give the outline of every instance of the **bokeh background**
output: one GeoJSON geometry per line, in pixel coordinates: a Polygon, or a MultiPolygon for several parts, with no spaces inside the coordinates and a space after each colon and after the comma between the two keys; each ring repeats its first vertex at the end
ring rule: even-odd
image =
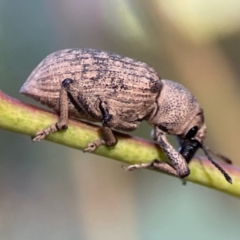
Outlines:
{"type": "MultiPolygon", "coordinates": [[[[193,92],[204,108],[208,130],[208,144],[214,149],[231,157],[236,165],[240,164],[239,154],[240,116],[240,66],[240,1],[207,0],[90,0],[42,0],[38,1],[30,0],[19,1],[15,0],[0,1],[0,89],[6,93],[25,102],[37,103],[20,95],[19,89],[35,66],[47,55],[56,50],[73,47],[102,49],[141,60],[154,67],[163,78],[172,79],[183,84],[193,92]]],[[[182,240],[201,239],[236,240],[240,239],[240,203],[238,199],[228,195],[190,183],[185,186],[177,179],[155,172],[144,170],[131,173],[122,171],[121,163],[68,148],[45,141],[35,144],[27,136],[0,130],[0,239],[9,240],[36,240],[73,239],[96,240],[100,239],[111,240],[132,240],[159,239],[182,240]]],[[[141,128],[133,134],[150,139],[150,127],[143,123],[141,128]]]]}

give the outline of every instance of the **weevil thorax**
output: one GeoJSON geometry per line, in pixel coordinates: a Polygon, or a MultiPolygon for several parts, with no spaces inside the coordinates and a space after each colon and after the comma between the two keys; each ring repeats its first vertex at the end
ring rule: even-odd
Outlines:
{"type": "Polygon", "coordinates": [[[149,120],[149,124],[150,124],[171,135],[176,135],[184,139],[189,130],[194,127],[198,127],[198,131],[194,138],[195,139],[202,143],[205,137],[206,133],[206,127],[204,123],[204,118],[203,111],[201,107],[196,99],[185,87],[178,83],[168,80],[162,80],[162,88],[160,93],[157,99],[157,105],[154,112],[149,120]]]}

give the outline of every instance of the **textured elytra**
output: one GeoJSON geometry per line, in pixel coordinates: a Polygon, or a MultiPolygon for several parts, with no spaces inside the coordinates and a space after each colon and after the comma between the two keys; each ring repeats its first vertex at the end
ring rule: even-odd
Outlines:
{"type": "MultiPolygon", "coordinates": [[[[149,112],[152,105],[161,87],[158,75],[154,69],[150,67],[145,63],[111,53],[99,51],[91,49],[66,49],[54,53],[48,56],[36,67],[20,90],[21,93],[27,95],[58,111],[59,94],[62,81],[67,78],[72,78],[78,82],[78,90],[86,96],[92,96],[105,98],[111,100],[115,107],[119,107],[119,109],[125,109],[126,115],[133,114],[131,109],[135,109],[138,113],[135,117],[140,119],[146,116],[140,112],[143,110],[149,112]]],[[[70,101],[69,103],[69,110],[70,116],[89,119],[89,118],[84,112],[77,111],[70,101]]],[[[96,119],[90,118],[94,122],[96,119]]]]}
{"type": "MultiPolygon", "coordinates": [[[[34,141],[42,140],[51,133],[67,128],[67,121],[69,117],[79,118],[102,123],[103,138],[90,143],[84,151],[92,152],[100,145],[114,146],[118,142],[111,129],[131,131],[137,128],[141,121],[145,120],[155,128],[153,136],[169,159],[170,164],[156,160],[149,164],[144,164],[129,166],[129,170],[146,167],[152,167],[183,178],[190,173],[188,164],[198,148],[202,147],[206,153],[206,148],[203,144],[206,133],[206,127],[204,123],[203,111],[196,99],[187,89],[180,84],[169,80],[161,80],[156,71],[145,63],[115,54],[91,49],[66,49],[50,54],[35,68],[20,90],[24,94],[52,108],[59,113],[59,121],[35,134],[34,141]],[[177,135],[181,148],[179,152],[169,143],[166,137],[167,134],[177,135]]],[[[213,163],[223,174],[230,183],[231,179],[224,170],[215,163],[213,163]]],[[[208,157],[211,162],[214,161],[208,157]]]]}

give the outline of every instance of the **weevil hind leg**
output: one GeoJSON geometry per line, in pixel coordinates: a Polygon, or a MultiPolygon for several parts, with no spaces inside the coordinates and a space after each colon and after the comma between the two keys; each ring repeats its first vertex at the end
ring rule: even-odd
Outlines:
{"type": "Polygon", "coordinates": [[[61,130],[67,129],[68,125],[67,126],[68,116],[68,98],[67,93],[63,87],[61,87],[59,101],[59,118],[57,123],[55,123],[48,127],[42,130],[37,132],[33,138],[32,136],[32,141],[40,141],[42,140],[50,134],[61,130]]]}

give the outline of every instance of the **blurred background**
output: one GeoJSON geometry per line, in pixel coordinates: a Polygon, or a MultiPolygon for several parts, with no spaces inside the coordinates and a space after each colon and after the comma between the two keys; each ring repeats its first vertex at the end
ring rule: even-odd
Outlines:
{"type": "MultiPolygon", "coordinates": [[[[208,127],[208,143],[212,148],[229,156],[239,166],[240,104],[240,67],[240,1],[198,0],[147,0],[43,0],[39,1],[29,0],[21,1],[9,0],[0,2],[0,35],[1,39],[0,50],[0,89],[11,96],[36,105],[35,102],[20,95],[19,89],[35,66],[47,55],[59,49],[76,47],[83,48],[95,48],[113,52],[146,62],[157,70],[162,78],[171,79],[183,84],[192,91],[200,102],[205,111],[206,122],[208,127]]],[[[36,240],[73,239],[96,240],[100,239],[111,240],[133,240],[158,239],[183,240],[199,239],[238,240],[240,236],[240,203],[238,199],[210,189],[189,183],[185,186],[177,179],[158,173],[145,170],[129,173],[121,170],[121,163],[68,148],[45,141],[33,144],[28,136],[0,130],[0,239],[11,240],[36,240]]],[[[150,139],[150,127],[145,124],[133,134],[150,139]]]]}

